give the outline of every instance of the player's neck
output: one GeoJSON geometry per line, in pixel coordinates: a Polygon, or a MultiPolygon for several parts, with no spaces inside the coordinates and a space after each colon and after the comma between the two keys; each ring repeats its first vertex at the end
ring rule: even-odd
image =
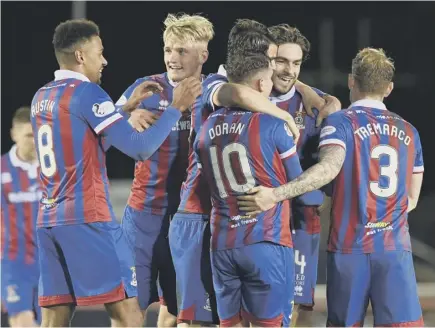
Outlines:
{"type": "Polygon", "coordinates": [[[352,103],[353,103],[360,100],[374,100],[382,102],[384,101],[384,97],[383,96],[375,95],[359,94],[352,97],[352,103]]]}
{"type": "Polygon", "coordinates": [[[59,69],[62,70],[67,70],[75,72],[80,73],[85,76],[86,76],[85,72],[84,72],[83,68],[77,65],[60,65],[59,69]]]}
{"type": "Polygon", "coordinates": [[[17,147],[16,150],[16,154],[19,160],[20,160],[23,162],[31,163],[35,161],[36,157],[35,158],[35,154],[31,153],[26,153],[21,149],[17,147]]]}

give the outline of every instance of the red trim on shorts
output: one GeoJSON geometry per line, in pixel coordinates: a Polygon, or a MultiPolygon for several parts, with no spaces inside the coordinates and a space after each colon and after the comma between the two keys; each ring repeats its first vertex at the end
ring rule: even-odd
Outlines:
{"type": "Polygon", "coordinates": [[[193,305],[186,309],[179,309],[179,312],[177,318],[177,323],[180,323],[184,321],[194,321],[196,320],[195,315],[195,304],[193,304],[193,305]],[[178,321],[179,319],[180,321],[180,322],[178,321]]]}
{"type": "Polygon", "coordinates": [[[245,311],[246,310],[242,310],[242,313],[243,317],[247,319],[253,325],[251,326],[266,327],[281,327],[281,326],[283,319],[283,315],[282,313],[276,317],[275,318],[265,319],[261,319],[254,316],[250,313],[245,311]]]}
{"type": "Polygon", "coordinates": [[[375,327],[415,327],[424,327],[424,321],[422,315],[418,320],[414,321],[413,321],[398,323],[389,324],[375,325],[375,327]]]}
{"type": "Polygon", "coordinates": [[[220,319],[220,327],[232,327],[242,322],[242,317],[240,313],[237,313],[237,314],[230,318],[226,319],[220,319]]]}
{"type": "Polygon", "coordinates": [[[91,296],[81,297],[77,297],[77,305],[84,306],[104,304],[109,303],[116,302],[122,300],[126,298],[125,294],[125,290],[122,282],[120,285],[111,291],[107,293],[91,296]]]}
{"type": "Polygon", "coordinates": [[[45,296],[39,296],[38,298],[38,302],[39,306],[44,307],[63,304],[74,303],[74,299],[73,299],[72,295],[68,294],[66,295],[45,296]]]}

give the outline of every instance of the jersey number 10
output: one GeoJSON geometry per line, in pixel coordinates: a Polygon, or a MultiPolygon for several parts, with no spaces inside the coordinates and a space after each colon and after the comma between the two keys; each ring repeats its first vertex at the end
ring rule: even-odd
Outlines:
{"type": "Polygon", "coordinates": [[[221,154],[221,162],[224,164],[222,168],[219,163],[217,146],[210,147],[210,155],[213,172],[217,187],[221,198],[226,199],[228,196],[221,172],[225,175],[232,190],[237,193],[244,193],[255,186],[255,182],[249,162],[246,149],[244,145],[240,143],[231,143],[224,147],[221,154]],[[239,174],[239,177],[247,182],[241,184],[238,182],[232,166],[230,157],[232,153],[237,154],[240,169],[239,174]]]}

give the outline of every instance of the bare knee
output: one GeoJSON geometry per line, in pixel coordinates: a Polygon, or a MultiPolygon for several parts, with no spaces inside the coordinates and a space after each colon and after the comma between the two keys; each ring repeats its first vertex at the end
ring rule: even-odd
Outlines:
{"type": "Polygon", "coordinates": [[[111,303],[104,304],[111,320],[112,327],[142,327],[144,322],[144,318],[136,297],[134,297],[111,303]]]}
{"type": "Polygon", "coordinates": [[[157,327],[176,327],[177,323],[177,317],[168,312],[168,307],[164,305],[160,305],[159,315],[158,318],[157,327]]]}
{"type": "Polygon", "coordinates": [[[42,307],[41,312],[42,318],[41,327],[64,327],[69,326],[74,311],[74,307],[71,303],[67,305],[59,305],[48,307],[42,307]]]}
{"type": "Polygon", "coordinates": [[[9,323],[10,327],[36,327],[40,326],[36,323],[34,312],[30,310],[20,312],[14,315],[9,317],[9,323]]]}

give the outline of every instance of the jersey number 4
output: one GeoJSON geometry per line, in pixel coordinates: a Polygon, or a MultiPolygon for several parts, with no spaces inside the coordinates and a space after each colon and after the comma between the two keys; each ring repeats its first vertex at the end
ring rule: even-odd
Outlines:
{"type": "Polygon", "coordinates": [[[370,181],[370,191],[376,196],[385,198],[393,196],[396,193],[398,185],[398,154],[396,149],[390,146],[386,145],[378,145],[373,148],[371,152],[371,158],[379,161],[382,156],[387,156],[389,161],[388,165],[380,165],[380,177],[383,176],[388,179],[387,186],[381,187],[379,181],[370,181]]]}
{"type": "Polygon", "coordinates": [[[55,156],[53,148],[53,135],[51,126],[47,124],[40,126],[38,132],[37,137],[39,157],[40,167],[41,165],[41,171],[46,177],[50,178],[56,173],[57,167],[55,156]],[[46,140],[43,142],[44,138],[46,140]]]}
{"type": "Polygon", "coordinates": [[[231,190],[237,193],[244,193],[255,186],[255,182],[249,162],[246,149],[244,145],[240,143],[231,143],[224,147],[221,154],[221,162],[218,158],[218,151],[217,146],[210,147],[210,155],[213,172],[218,190],[221,198],[227,198],[228,195],[223,178],[223,174],[225,175],[231,190]],[[231,154],[237,155],[238,161],[238,168],[234,168],[231,163],[231,154]],[[239,181],[242,180],[246,183],[239,183],[234,172],[238,173],[239,181]],[[223,168],[220,164],[220,161],[223,165],[223,168]]]}

